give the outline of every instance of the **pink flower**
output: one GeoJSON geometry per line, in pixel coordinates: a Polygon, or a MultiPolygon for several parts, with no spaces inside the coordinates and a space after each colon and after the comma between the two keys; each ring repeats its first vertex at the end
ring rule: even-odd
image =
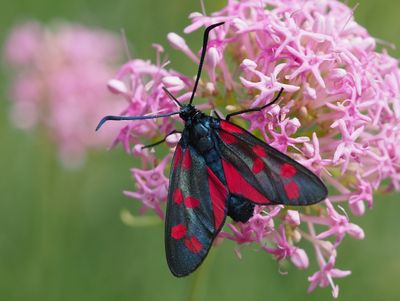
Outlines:
{"type": "Polygon", "coordinates": [[[291,257],[293,264],[300,269],[304,269],[308,268],[309,262],[307,255],[304,250],[294,246],[287,240],[286,236],[286,232],[283,223],[279,228],[279,230],[274,232],[273,238],[271,239],[276,245],[275,249],[267,246],[263,246],[263,250],[275,256],[276,260],[281,261],[287,258],[287,257],[291,257]]]}
{"type": "MultiPolygon", "coordinates": [[[[176,72],[167,70],[161,65],[156,66],[147,61],[137,59],[129,62],[122,67],[114,79],[110,80],[108,86],[110,91],[118,95],[122,95],[128,101],[128,105],[122,115],[133,115],[140,116],[153,113],[164,113],[176,111],[176,104],[172,102],[162,89],[165,85],[171,92],[178,92],[184,89],[187,85],[188,79],[180,75],[176,72]]],[[[141,137],[145,136],[149,138],[164,136],[172,130],[175,122],[173,118],[159,120],[155,119],[144,120],[140,122],[129,122],[120,132],[114,144],[121,143],[125,146],[125,148],[129,153],[129,145],[132,143],[138,143],[141,137]]],[[[189,95],[184,96],[179,100],[185,100],[189,95]]],[[[158,56],[162,53],[158,51],[158,56]]]]}
{"type": "MultiPolygon", "coordinates": [[[[400,81],[400,71],[397,60],[382,52],[376,50],[376,43],[367,30],[354,21],[352,9],[337,0],[318,1],[230,0],[224,8],[208,16],[200,13],[190,14],[191,23],[183,32],[188,33],[224,20],[226,25],[216,28],[211,34],[205,72],[200,82],[197,95],[206,99],[206,104],[194,103],[201,109],[212,107],[223,113],[267,104],[282,87],[284,92],[280,102],[261,112],[245,114],[235,117],[234,122],[247,123],[250,131],[257,133],[273,146],[289,155],[321,177],[331,187],[328,199],[318,205],[307,207],[285,208],[281,206],[256,207],[253,217],[246,223],[229,223],[219,237],[234,241],[238,247],[235,251],[240,256],[239,248],[252,244],[271,254],[279,261],[289,259],[298,268],[305,269],[314,258],[319,268],[309,279],[311,292],[316,286],[331,286],[334,297],[338,296],[338,288],[333,279],[347,276],[351,273],[334,268],[336,256],[340,256],[340,244],[346,236],[362,240],[365,235],[363,230],[353,222],[342,207],[348,206],[354,215],[364,215],[366,203],[372,209],[374,190],[400,190],[400,81]],[[300,239],[312,245],[314,252],[307,252],[297,246],[300,239]]],[[[126,80],[125,86],[113,81],[112,90],[130,101],[124,113],[134,115],[177,110],[163,92],[161,86],[169,84],[175,89],[180,101],[187,101],[193,86],[192,75],[185,76],[167,68],[165,64],[135,60],[124,65],[114,80],[126,80]]],[[[123,129],[117,139],[127,148],[128,143],[138,144],[145,140],[154,142],[175,127],[175,118],[147,121],[131,121],[123,129]]],[[[199,52],[191,50],[182,37],[169,33],[169,42],[197,63],[199,52]]],[[[164,210],[161,198],[156,211],[164,210]]],[[[140,192],[147,186],[144,182],[137,188],[140,192]]],[[[154,166],[146,165],[150,171],[154,166]]]]}
{"type": "Polygon", "coordinates": [[[331,285],[332,289],[332,293],[333,297],[337,298],[339,293],[339,287],[333,283],[333,278],[342,278],[347,276],[351,274],[351,271],[345,271],[338,269],[334,268],[335,262],[335,256],[331,256],[328,262],[321,267],[321,270],[315,273],[307,279],[311,282],[307,292],[312,292],[317,286],[324,287],[331,285]]]}
{"type": "Polygon", "coordinates": [[[146,169],[146,170],[135,168],[131,169],[133,177],[138,188],[136,192],[125,191],[124,194],[139,200],[143,203],[141,210],[142,214],[149,208],[154,209],[159,216],[163,219],[164,215],[162,210],[160,206],[161,203],[166,202],[168,190],[168,178],[164,176],[164,171],[168,162],[171,158],[167,155],[157,166],[152,169],[146,169]]]}
{"type": "Polygon", "coordinates": [[[52,140],[59,145],[59,155],[63,163],[69,168],[78,167],[83,163],[87,150],[93,148],[103,148],[109,144],[116,131],[111,127],[102,135],[95,135],[93,130],[97,123],[99,118],[110,112],[119,113],[122,108],[123,102],[112,98],[105,93],[104,83],[112,74],[113,67],[118,58],[122,56],[122,51],[116,35],[102,30],[88,28],[75,24],[56,24],[50,27],[46,27],[38,22],[29,22],[15,27],[10,33],[5,46],[5,57],[9,64],[15,70],[15,77],[11,87],[10,95],[13,102],[11,110],[11,118],[15,126],[27,130],[39,125],[43,125],[48,129],[52,140]]]}

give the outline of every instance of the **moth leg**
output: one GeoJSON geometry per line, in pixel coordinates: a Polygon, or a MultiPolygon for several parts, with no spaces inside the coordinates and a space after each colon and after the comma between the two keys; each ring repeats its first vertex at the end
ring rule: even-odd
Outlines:
{"type": "Polygon", "coordinates": [[[167,137],[174,134],[178,133],[182,133],[182,131],[174,130],[172,131],[166,135],[163,139],[157,142],[147,145],[143,146],[142,149],[148,148],[159,145],[160,144],[166,141],[167,137]]]}
{"type": "Polygon", "coordinates": [[[211,113],[211,115],[215,115],[218,119],[222,119],[217,112],[218,111],[212,110],[211,113]]]}
{"type": "Polygon", "coordinates": [[[244,113],[255,112],[260,111],[270,106],[278,101],[284,89],[282,87],[279,92],[275,98],[269,103],[263,106],[254,108],[247,109],[231,113],[226,116],[226,121],[230,121],[229,120],[232,116],[239,115],[244,113]]]}

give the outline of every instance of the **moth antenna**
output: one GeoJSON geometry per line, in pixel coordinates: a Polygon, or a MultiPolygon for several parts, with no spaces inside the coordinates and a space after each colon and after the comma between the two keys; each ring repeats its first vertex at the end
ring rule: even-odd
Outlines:
{"type": "Polygon", "coordinates": [[[176,111],[178,112],[174,112],[156,115],[138,116],[117,116],[109,115],[102,118],[97,126],[95,130],[97,131],[101,128],[104,123],[110,120],[120,121],[123,120],[129,120],[127,121],[138,120],[153,119],[158,118],[167,117],[181,113],[181,111],[176,111]]]}
{"type": "Polygon", "coordinates": [[[209,35],[210,31],[214,28],[222,25],[226,22],[221,22],[208,26],[210,27],[207,27],[204,33],[203,42],[203,44],[201,56],[198,70],[196,79],[192,93],[189,103],[189,105],[191,105],[193,101],[194,96],[197,89],[198,83],[200,79],[202,69],[206,53],[209,35]]]}
{"type": "Polygon", "coordinates": [[[183,106],[178,100],[178,99],[174,97],[171,93],[166,87],[162,87],[162,88],[167,95],[176,103],[177,103],[178,106],[182,108],[183,106]]]}

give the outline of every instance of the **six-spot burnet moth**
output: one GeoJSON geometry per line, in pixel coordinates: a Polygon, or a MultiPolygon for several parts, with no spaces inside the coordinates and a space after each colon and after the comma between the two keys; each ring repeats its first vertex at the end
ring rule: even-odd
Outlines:
{"type": "MultiPolygon", "coordinates": [[[[207,47],[209,31],[225,23],[221,22],[210,26],[204,32],[203,46],[196,79],[189,103],[182,105],[165,87],[164,90],[181,109],[176,112],[147,116],[107,116],[102,119],[96,129],[97,131],[107,120],[139,120],[166,117],[178,114],[185,124],[180,141],[176,146],[169,178],[170,179],[165,224],[165,246],[167,262],[172,273],[179,277],[190,274],[200,265],[207,255],[214,240],[223,226],[227,215],[237,222],[246,222],[252,217],[254,205],[272,205],[276,204],[293,205],[312,205],[326,198],[328,189],[315,174],[294,160],[270,146],[242,128],[228,121],[233,116],[263,110],[276,102],[283,92],[282,88],[273,101],[263,106],[227,114],[225,121],[219,117],[211,117],[196,109],[192,104],[200,78],[207,47]]],[[[146,147],[150,147],[162,143],[165,139],[146,147]]]]}

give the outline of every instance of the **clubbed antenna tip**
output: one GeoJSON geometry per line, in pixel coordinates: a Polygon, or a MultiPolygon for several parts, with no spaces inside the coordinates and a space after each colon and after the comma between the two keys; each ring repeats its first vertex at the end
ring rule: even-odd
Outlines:
{"type": "Polygon", "coordinates": [[[178,114],[181,112],[179,111],[175,112],[174,112],[156,115],[136,116],[117,116],[109,115],[102,118],[97,126],[95,130],[98,131],[106,121],[111,120],[119,121],[124,120],[128,121],[137,120],[154,119],[156,118],[167,117],[178,114]]]}
{"type": "Polygon", "coordinates": [[[96,127],[95,131],[98,131],[107,120],[109,120],[108,117],[110,116],[106,116],[102,118],[96,127]]]}

